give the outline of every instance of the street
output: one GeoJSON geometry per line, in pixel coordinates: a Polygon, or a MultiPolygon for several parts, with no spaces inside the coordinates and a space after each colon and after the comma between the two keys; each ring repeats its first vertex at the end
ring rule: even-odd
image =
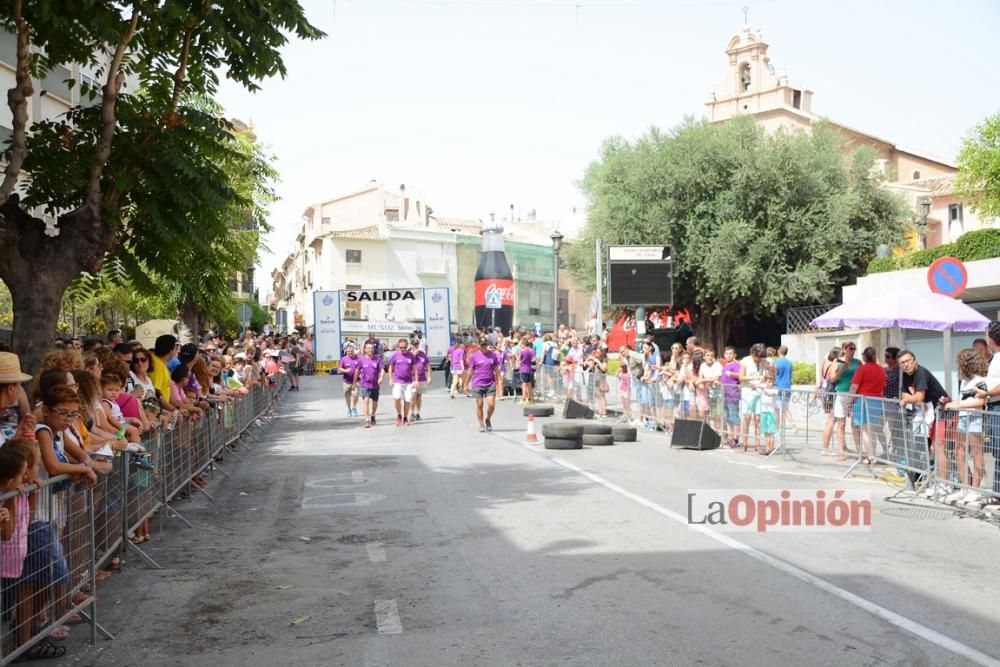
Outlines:
{"type": "Polygon", "coordinates": [[[759,465],[759,458],[727,451],[670,450],[663,436],[640,433],[639,442],[561,452],[523,444],[526,421],[510,398],[498,404],[494,433],[477,433],[472,399],[448,400],[435,373],[436,389],[424,399],[424,421],[401,429],[389,423],[394,415],[385,386],[377,427],[366,431],[358,418],[346,418],[339,376],[304,377],[301,392],[286,396],[281,417],[239,463],[230,457],[209,488],[216,502],[200,497],[175,505],[194,528],[168,517],[144,549],[165,569],[153,570],[132,554],[123,571],[99,587],[99,620],[117,639],[86,646],[86,625],[75,628],[66,657],[50,664],[175,666],[318,665],[911,665],[1000,664],[1000,602],[995,595],[998,529],[940,511],[883,502],[893,489],[883,484],[780,474],[759,465]],[[874,495],[871,532],[715,533],[686,526],[688,489],[799,488],[865,489],[874,495]]]}

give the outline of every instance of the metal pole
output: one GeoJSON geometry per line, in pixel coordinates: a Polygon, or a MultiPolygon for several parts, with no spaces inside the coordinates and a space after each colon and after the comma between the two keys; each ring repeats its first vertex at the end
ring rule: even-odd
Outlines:
{"type": "Polygon", "coordinates": [[[602,246],[602,241],[598,238],[595,242],[595,246],[596,260],[595,264],[596,268],[596,281],[595,290],[597,298],[597,311],[595,320],[594,331],[594,335],[600,335],[603,327],[603,279],[602,271],[603,267],[602,246]]]}
{"type": "Polygon", "coordinates": [[[553,251],[553,327],[553,335],[558,329],[558,318],[559,290],[558,267],[559,263],[558,256],[558,250],[554,248],[553,251]]]}
{"type": "Polygon", "coordinates": [[[949,328],[943,331],[943,354],[944,356],[943,363],[945,382],[945,391],[948,396],[952,396],[952,386],[953,388],[952,378],[953,374],[952,369],[953,365],[952,356],[952,330],[949,328]]]}
{"type": "Polygon", "coordinates": [[[635,327],[636,335],[636,351],[641,352],[641,345],[645,327],[645,310],[643,306],[636,307],[635,315],[636,321],[635,327]]]}

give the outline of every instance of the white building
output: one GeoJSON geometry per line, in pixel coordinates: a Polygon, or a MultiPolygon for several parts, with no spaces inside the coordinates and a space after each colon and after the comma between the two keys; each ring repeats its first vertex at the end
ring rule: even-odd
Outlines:
{"type": "MultiPolygon", "coordinates": [[[[483,226],[479,221],[437,217],[423,196],[401,185],[399,191],[390,191],[373,182],[361,189],[308,207],[286,258],[272,274],[273,290],[269,300],[279,331],[313,326],[313,292],[319,290],[365,290],[423,287],[449,287],[452,325],[468,324],[472,314],[472,284],[479,257],[479,239],[483,226]]],[[[552,254],[551,241],[552,225],[537,221],[519,222],[504,221],[507,255],[517,284],[516,309],[519,324],[542,320],[547,328],[551,325],[552,254]]],[[[397,333],[411,333],[424,319],[418,303],[407,308],[398,301],[387,314],[383,303],[360,303],[344,307],[344,336],[367,333],[370,322],[395,322],[397,333]]],[[[576,295],[572,285],[561,285],[576,295]]]]}

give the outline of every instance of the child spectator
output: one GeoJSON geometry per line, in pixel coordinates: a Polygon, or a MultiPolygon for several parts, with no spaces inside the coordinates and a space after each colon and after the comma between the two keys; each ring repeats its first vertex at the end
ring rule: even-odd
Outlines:
{"type": "Polygon", "coordinates": [[[100,382],[102,396],[101,401],[103,411],[108,424],[119,438],[123,436],[131,443],[139,443],[141,439],[137,424],[141,423],[137,419],[130,423],[124,416],[121,408],[117,401],[122,389],[122,381],[120,377],[110,373],[102,375],[100,382]]]}
{"type": "Polygon", "coordinates": [[[777,430],[777,403],[778,389],[774,387],[775,377],[774,365],[769,365],[765,371],[764,382],[760,397],[760,432],[764,434],[765,448],[760,450],[758,433],[755,429],[755,441],[754,450],[761,454],[768,455],[774,450],[775,434],[777,430]]]}

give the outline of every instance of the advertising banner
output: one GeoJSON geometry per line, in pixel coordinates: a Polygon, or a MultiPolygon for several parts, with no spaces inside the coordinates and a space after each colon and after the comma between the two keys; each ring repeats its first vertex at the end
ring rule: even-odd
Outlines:
{"type": "Polygon", "coordinates": [[[450,345],[450,292],[447,287],[424,289],[424,306],[425,314],[424,321],[425,325],[424,334],[428,344],[428,356],[435,358],[444,356],[450,345]]]}
{"type": "Polygon", "coordinates": [[[340,291],[315,291],[313,300],[315,319],[314,331],[315,335],[315,357],[318,362],[339,361],[341,354],[341,304],[340,291]]]}

